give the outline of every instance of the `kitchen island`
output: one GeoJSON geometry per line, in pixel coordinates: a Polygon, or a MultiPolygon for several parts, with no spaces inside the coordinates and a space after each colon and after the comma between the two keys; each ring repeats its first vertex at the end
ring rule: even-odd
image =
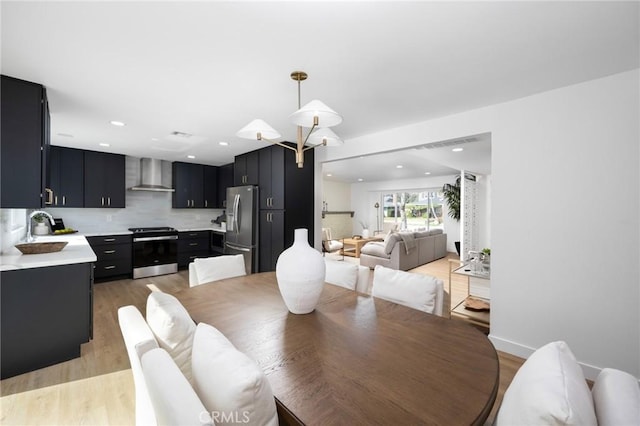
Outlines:
{"type": "Polygon", "coordinates": [[[0,326],[1,356],[0,375],[3,379],[65,361],[80,356],[80,345],[92,339],[93,313],[93,263],[97,259],[85,237],[75,235],[37,237],[35,242],[68,241],[67,245],[61,252],[24,255],[14,248],[0,257],[0,326]]]}

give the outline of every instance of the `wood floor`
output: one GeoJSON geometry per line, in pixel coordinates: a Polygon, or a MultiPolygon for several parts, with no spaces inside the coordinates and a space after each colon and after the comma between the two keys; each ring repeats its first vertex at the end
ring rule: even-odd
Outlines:
{"type": "MultiPolygon", "coordinates": [[[[132,375],[117,319],[117,308],[127,305],[136,305],[144,315],[147,296],[154,287],[168,293],[173,293],[188,287],[188,271],[182,271],[177,274],[134,280],[127,279],[96,284],[94,288],[94,340],[82,346],[82,356],[76,359],[0,381],[0,424],[5,425],[80,425],[131,425],[135,424],[134,407],[135,401],[132,375]]],[[[488,420],[491,425],[504,391],[524,360],[499,351],[500,365],[500,387],[496,405],[488,420]]],[[[413,271],[436,276],[448,282],[448,262],[446,258],[417,268],[413,271]]],[[[452,285],[452,300],[460,300],[466,288],[466,281],[455,279],[452,285]]]]}

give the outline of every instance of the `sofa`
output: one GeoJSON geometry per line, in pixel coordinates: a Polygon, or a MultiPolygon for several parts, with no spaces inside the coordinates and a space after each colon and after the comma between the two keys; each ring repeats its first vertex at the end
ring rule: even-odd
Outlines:
{"type": "Polygon", "coordinates": [[[372,269],[379,265],[392,269],[405,271],[441,258],[446,257],[446,236],[440,228],[428,231],[408,232],[391,232],[387,234],[382,242],[369,242],[361,248],[360,265],[368,267],[372,269]]]}

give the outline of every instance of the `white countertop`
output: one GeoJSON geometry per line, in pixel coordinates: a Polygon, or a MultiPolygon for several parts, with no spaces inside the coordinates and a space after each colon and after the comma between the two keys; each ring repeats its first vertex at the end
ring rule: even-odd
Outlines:
{"type": "Polygon", "coordinates": [[[86,237],[102,236],[111,235],[131,235],[133,231],[125,230],[121,230],[119,231],[104,231],[86,232],[82,232],[82,235],[86,237]]]}
{"type": "Polygon", "coordinates": [[[0,271],[4,271],[44,267],[81,263],[95,262],[98,259],[83,235],[71,234],[73,235],[45,236],[36,236],[34,242],[42,242],[67,241],[68,243],[61,251],[52,253],[23,255],[17,248],[13,247],[6,253],[0,255],[0,271]]]}
{"type": "Polygon", "coordinates": [[[221,233],[226,233],[226,229],[219,226],[213,225],[211,226],[196,227],[190,228],[175,228],[180,232],[202,231],[211,231],[221,233]]]}

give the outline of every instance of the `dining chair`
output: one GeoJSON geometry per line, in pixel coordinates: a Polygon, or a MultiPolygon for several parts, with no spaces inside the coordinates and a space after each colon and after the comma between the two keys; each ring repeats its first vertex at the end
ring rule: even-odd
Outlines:
{"type": "Polygon", "coordinates": [[[396,270],[384,267],[380,265],[376,265],[374,271],[372,289],[372,295],[395,303],[436,315],[443,316],[445,300],[444,287],[443,281],[434,277],[427,275],[396,270]]]}
{"type": "Polygon", "coordinates": [[[220,280],[222,279],[246,275],[244,256],[240,254],[236,255],[225,255],[206,258],[198,258],[189,264],[189,285],[192,287],[209,282],[220,280]]]}

